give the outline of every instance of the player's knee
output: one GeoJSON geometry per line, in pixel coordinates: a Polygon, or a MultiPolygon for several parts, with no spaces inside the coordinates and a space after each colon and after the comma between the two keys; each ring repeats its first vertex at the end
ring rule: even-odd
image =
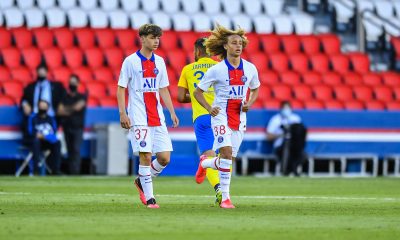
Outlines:
{"type": "Polygon", "coordinates": [[[157,161],[161,164],[159,165],[166,166],[168,163],[169,165],[170,159],[171,158],[163,156],[161,157],[157,157],[157,161]]]}
{"type": "Polygon", "coordinates": [[[232,150],[228,148],[221,148],[220,151],[220,158],[228,159],[232,159],[232,150]]]}

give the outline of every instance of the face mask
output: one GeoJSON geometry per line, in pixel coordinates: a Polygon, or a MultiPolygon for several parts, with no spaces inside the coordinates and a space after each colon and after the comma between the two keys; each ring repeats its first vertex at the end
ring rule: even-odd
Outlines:
{"type": "Polygon", "coordinates": [[[76,92],[77,90],[77,86],[75,85],[71,85],[70,83],[69,88],[71,92],[76,92]]]}
{"type": "Polygon", "coordinates": [[[43,77],[40,76],[36,79],[40,82],[41,82],[47,78],[43,77]]]}
{"type": "Polygon", "coordinates": [[[43,115],[42,116],[47,114],[47,109],[39,109],[38,112],[39,115],[43,115]]]}
{"type": "Polygon", "coordinates": [[[281,110],[281,114],[285,117],[287,117],[287,118],[291,115],[292,111],[289,107],[285,107],[281,110]]]}

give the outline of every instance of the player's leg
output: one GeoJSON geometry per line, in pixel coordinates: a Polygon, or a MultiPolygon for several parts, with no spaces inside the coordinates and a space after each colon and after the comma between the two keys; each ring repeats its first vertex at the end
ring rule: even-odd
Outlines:
{"type": "Polygon", "coordinates": [[[151,152],[140,152],[139,155],[140,160],[139,167],[139,179],[142,190],[146,200],[146,205],[151,208],[159,208],[156,204],[153,192],[153,186],[151,174],[150,169],[151,159],[152,155],[151,152]]]}
{"type": "Polygon", "coordinates": [[[156,141],[153,141],[153,152],[156,153],[156,159],[153,160],[151,164],[151,173],[153,177],[155,177],[159,175],[166,167],[169,164],[170,160],[170,156],[173,149],[171,140],[168,134],[168,132],[166,126],[160,126],[158,127],[154,127],[154,134],[153,139],[156,139],[156,141]]]}
{"type": "Polygon", "coordinates": [[[232,155],[232,147],[230,146],[224,146],[219,149],[220,153],[219,173],[220,183],[222,195],[222,201],[220,205],[221,208],[234,208],[230,200],[230,187],[231,177],[232,155]]]}

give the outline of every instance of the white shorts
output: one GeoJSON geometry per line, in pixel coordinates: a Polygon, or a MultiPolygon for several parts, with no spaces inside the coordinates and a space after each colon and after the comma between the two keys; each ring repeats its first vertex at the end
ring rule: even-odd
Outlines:
{"type": "Polygon", "coordinates": [[[133,151],[134,153],[139,152],[150,152],[155,155],[156,153],[169,151],[169,152],[173,151],[172,144],[170,137],[167,130],[166,126],[148,127],[150,126],[133,126],[129,132],[129,137],[133,151]]]}
{"type": "Polygon", "coordinates": [[[237,156],[239,149],[243,139],[244,133],[244,131],[237,131],[233,130],[227,126],[223,125],[218,125],[220,126],[212,126],[214,137],[213,150],[215,151],[221,148],[222,147],[231,146],[232,148],[232,156],[235,157],[237,156]]]}

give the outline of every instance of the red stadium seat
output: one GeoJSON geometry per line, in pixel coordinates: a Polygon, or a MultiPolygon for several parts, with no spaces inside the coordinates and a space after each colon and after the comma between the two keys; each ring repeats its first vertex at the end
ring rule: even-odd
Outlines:
{"type": "Polygon", "coordinates": [[[259,74],[259,78],[261,83],[264,84],[274,84],[279,83],[279,77],[277,73],[275,71],[271,70],[267,70],[259,74]]]}
{"type": "Polygon", "coordinates": [[[333,110],[340,110],[345,108],[344,104],[341,101],[337,100],[329,100],[324,102],[325,106],[326,109],[333,110]]]}
{"type": "Polygon", "coordinates": [[[184,52],[180,50],[171,50],[173,51],[168,51],[167,54],[168,64],[172,67],[177,71],[181,71],[183,67],[187,64],[186,57],[187,57],[185,53],[186,52],[184,52]]]}
{"type": "Polygon", "coordinates": [[[98,68],[103,66],[104,62],[103,54],[101,49],[99,48],[90,48],[84,50],[84,54],[86,59],[86,61],[89,67],[94,68],[98,68]]]}
{"type": "Polygon", "coordinates": [[[269,68],[268,63],[268,56],[264,53],[260,52],[256,52],[254,53],[250,54],[248,59],[249,59],[250,63],[251,62],[255,65],[259,72],[265,71],[265,70],[269,68]]]}
{"type": "Polygon", "coordinates": [[[48,48],[43,50],[43,54],[44,60],[47,66],[50,70],[52,69],[61,67],[63,62],[63,55],[60,49],[55,47],[51,48],[48,48]]]}
{"type": "Polygon", "coordinates": [[[290,102],[292,108],[297,110],[300,109],[304,109],[304,103],[301,101],[296,99],[292,99],[290,102]]]}
{"type": "Polygon", "coordinates": [[[251,107],[253,109],[260,109],[264,108],[264,103],[258,99],[256,102],[255,101],[251,107]]]}
{"type": "Polygon", "coordinates": [[[392,36],[390,40],[390,42],[395,53],[395,58],[396,60],[400,59],[400,38],[398,37],[392,36]]]}
{"type": "Polygon", "coordinates": [[[54,35],[57,45],[61,49],[63,49],[70,48],[74,46],[74,35],[72,31],[70,29],[66,28],[53,28],[52,31],[54,35]]]}
{"type": "Polygon", "coordinates": [[[370,71],[370,63],[369,58],[367,54],[356,52],[352,52],[354,53],[348,53],[348,57],[350,58],[351,66],[351,67],[355,72],[362,73],[366,73],[370,71]]]}
{"type": "Polygon", "coordinates": [[[329,69],[329,60],[327,55],[321,54],[310,55],[310,62],[313,70],[318,72],[320,73],[324,73],[328,71],[329,69]]]}
{"type": "Polygon", "coordinates": [[[81,49],[90,48],[94,47],[95,45],[95,36],[93,31],[89,28],[78,28],[74,30],[75,35],[78,42],[78,44],[81,49]]]}
{"type": "Polygon", "coordinates": [[[385,104],[383,102],[379,101],[366,101],[365,104],[366,109],[371,110],[384,110],[385,108],[385,104]]]}
{"type": "Polygon", "coordinates": [[[395,72],[385,72],[381,73],[381,74],[384,85],[389,86],[394,86],[392,87],[399,86],[400,86],[400,74],[399,74],[395,72]]]}
{"type": "Polygon", "coordinates": [[[22,28],[17,28],[11,29],[11,31],[12,33],[17,47],[21,49],[24,48],[31,47],[32,45],[33,39],[32,32],[26,28],[24,28],[20,27],[22,28]]]}
{"type": "Polygon", "coordinates": [[[45,49],[53,47],[54,43],[54,38],[53,31],[48,28],[36,28],[32,29],[33,34],[36,45],[38,47],[41,49],[45,49]]]}
{"type": "Polygon", "coordinates": [[[372,72],[367,72],[369,73],[364,73],[362,76],[363,80],[363,84],[371,86],[377,86],[382,85],[382,80],[380,75],[376,73],[372,72]]]}
{"type": "Polygon", "coordinates": [[[116,83],[112,82],[108,82],[110,83],[107,83],[106,88],[107,88],[107,92],[108,96],[114,97],[118,96],[116,95],[117,91],[117,87],[116,83]]]}
{"type": "Polygon", "coordinates": [[[296,85],[300,84],[300,76],[297,72],[291,71],[287,71],[285,72],[281,72],[280,75],[280,82],[284,83],[285,84],[292,85],[296,85]]]}
{"type": "Polygon", "coordinates": [[[317,110],[324,109],[324,105],[322,101],[318,100],[306,100],[308,101],[304,101],[304,105],[306,109],[313,110],[317,110]]]}
{"type": "Polygon", "coordinates": [[[394,87],[393,90],[394,97],[396,100],[400,100],[400,86],[396,86],[398,87],[394,87]]]}
{"type": "MultiPolygon", "coordinates": [[[[80,66],[82,67],[75,68],[71,68],[74,74],[78,75],[79,79],[80,77],[80,82],[84,82],[84,83],[88,82],[92,82],[94,80],[93,77],[93,73],[91,68],[90,67],[80,66]]],[[[98,70],[94,70],[94,72],[96,71],[98,70]]]]}
{"type": "Polygon", "coordinates": [[[112,70],[110,68],[102,67],[93,71],[94,76],[97,81],[106,82],[113,82],[114,78],[112,70]]]}
{"type": "Polygon", "coordinates": [[[367,86],[357,86],[353,87],[353,92],[356,99],[362,101],[369,101],[373,99],[373,92],[371,88],[367,86]]]}
{"type": "Polygon", "coordinates": [[[33,78],[32,71],[28,69],[30,68],[24,67],[20,67],[16,68],[12,68],[11,71],[11,75],[13,79],[16,79],[21,82],[25,85],[33,81],[33,78]]]}
{"type": "Polygon", "coordinates": [[[336,86],[334,89],[335,98],[338,100],[345,101],[353,100],[353,92],[351,88],[351,87],[344,85],[340,86],[336,86]]]}
{"type": "Polygon", "coordinates": [[[104,49],[114,47],[116,46],[116,39],[114,31],[111,29],[94,29],[95,38],[97,43],[98,43],[98,46],[104,49]]]}
{"type": "Polygon", "coordinates": [[[29,67],[30,69],[35,70],[41,64],[42,60],[41,52],[40,52],[38,48],[32,47],[28,48],[25,48],[21,50],[23,60],[24,60],[25,65],[29,67]]]}
{"type": "Polygon", "coordinates": [[[275,99],[271,99],[266,102],[264,102],[264,107],[267,109],[272,109],[276,110],[281,108],[280,107],[282,100],[275,99]]]}
{"type": "Polygon", "coordinates": [[[281,84],[276,84],[278,85],[273,85],[271,86],[272,94],[274,98],[281,101],[285,100],[289,100],[292,99],[291,89],[289,86],[281,84]]]}
{"type": "Polygon", "coordinates": [[[288,69],[289,61],[287,55],[282,53],[276,53],[270,55],[270,63],[272,67],[275,71],[280,72],[287,71],[288,69]]]}
{"type": "MultiPolygon", "coordinates": [[[[158,48],[155,52],[155,54],[161,57],[165,60],[167,57],[166,51],[162,50],[164,49],[158,48]]],[[[193,54],[193,52],[192,52],[188,55],[192,56],[193,54]]],[[[194,62],[194,59],[193,60],[194,62]]]]}
{"type": "Polygon", "coordinates": [[[380,100],[386,102],[392,101],[393,99],[393,95],[391,87],[383,86],[378,86],[373,89],[374,95],[376,100],[380,100]]]}
{"type": "Polygon", "coordinates": [[[53,75],[54,80],[59,81],[65,84],[68,83],[70,75],[72,74],[72,71],[67,67],[61,67],[51,70],[52,77],[53,75]]]}
{"type": "Polygon", "coordinates": [[[291,69],[300,73],[304,73],[309,71],[309,65],[308,58],[305,54],[299,53],[297,54],[293,54],[289,55],[289,62],[290,60],[291,69]]]}
{"type": "MultiPolygon", "coordinates": [[[[177,47],[178,49],[178,39],[177,32],[173,31],[164,31],[160,41],[160,47],[168,51],[169,50],[175,50],[177,47]]],[[[193,44],[194,46],[194,41],[193,44]]]]}
{"type": "Polygon", "coordinates": [[[7,48],[11,46],[12,42],[12,35],[10,31],[5,28],[1,27],[0,28],[0,40],[1,38],[0,45],[0,49],[7,48]]]}
{"type": "Polygon", "coordinates": [[[83,55],[82,50],[76,47],[74,47],[72,48],[64,49],[63,53],[66,61],[67,66],[71,67],[72,68],[76,68],[82,66],[83,62],[83,55]]]}
{"type": "Polygon", "coordinates": [[[348,57],[346,55],[342,54],[336,54],[330,56],[330,61],[333,71],[340,72],[338,73],[344,74],[350,71],[350,61],[348,57]]]}
{"type": "Polygon", "coordinates": [[[257,53],[260,52],[260,41],[258,35],[253,33],[248,33],[246,36],[249,42],[244,50],[246,53],[251,54],[257,53]]]}
{"type": "Polygon", "coordinates": [[[297,53],[299,53],[301,49],[301,43],[297,35],[282,35],[280,39],[283,47],[284,52],[289,55],[297,53]]]}
{"type": "Polygon", "coordinates": [[[342,79],[340,74],[336,72],[327,72],[323,74],[322,75],[322,82],[331,86],[335,86],[343,84],[342,83],[342,79]]]}
{"type": "Polygon", "coordinates": [[[302,35],[304,36],[299,36],[300,38],[301,43],[304,54],[305,53],[309,55],[311,55],[319,53],[321,49],[320,42],[319,38],[314,35],[302,35]]]}
{"type": "Polygon", "coordinates": [[[21,57],[20,50],[16,48],[3,48],[5,49],[0,49],[2,57],[4,63],[7,67],[12,68],[19,67],[21,64],[21,57]]]}
{"type": "Polygon", "coordinates": [[[0,67],[0,82],[5,81],[7,81],[11,79],[11,75],[10,71],[7,67],[1,66],[0,67]]]}
{"type": "Polygon", "coordinates": [[[10,81],[5,81],[1,83],[1,86],[5,95],[7,95],[13,98],[16,102],[20,102],[21,99],[23,94],[23,85],[21,82],[14,80],[8,80],[10,81]]]}
{"type": "Polygon", "coordinates": [[[197,34],[194,32],[178,32],[179,42],[182,47],[185,51],[188,51],[193,52],[194,48],[194,44],[195,42],[198,38],[197,34]]]}
{"type": "Polygon", "coordinates": [[[400,111],[400,102],[398,101],[394,101],[392,102],[386,102],[386,109],[392,111],[400,111]]]}
{"type": "Polygon", "coordinates": [[[311,85],[313,85],[322,83],[322,77],[320,73],[313,71],[310,71],[303,73],[302,76],[303,83],[311,85]]]}
{"type": "Polygon", "coordinates": [[[0,106],[13,106],[17,105],[17,103],[12,97],[4,95],[0,95],[0,106]]]}
{"type": "Polygon", "coordinates": [[[345,84],[353,86],[361,85],[363,84],[363,80],[361,75],[358,73],[354,72],[350,72],[346,74],[343,77],[345,84]]]}
{"type": "Polygon", "coordinates": [[[133,51],[137,48],[138,44],[139,38],[136,31],[131,29],[116,29],[118,30],[114,30],[117,40],[119,46],[125,50],[126,50],[128,49],[133,51]]]}
{"type": "Polygon", "coordinates": [[[100,104],[98,98],[90,96],[89,95],[87,102],[87,106],[90,107],[96,107],[100,106],[100,104]]]}
{"type": "Polygon", "coordinates": [[[124,56],[127,57],[131,55],[132,54],[137,53],[135,52],[139,49],[135,49],[134,48],[130,49],[126,49],[122,50],[124,51],[124,56]]]}
{"type": "Polygon", "coordinates": [[[88,91],[90,97],[93,97],[102,98],[106,96],[107,96],[107,89],[105,84],[101,82],[97,81],[92,81],[90,82],[86,82],[85,84],[88,91]]]}
{"type": "Polygon", "coordinates": [[[259,94],[258,96],[260,100],[261,98],[261,100],[266,102],[267,101],[271,99],[272,98],[271,93],[271,89],[269,87],[265,86],[259,88],[259,94]]]}
{"type": "Polygon", "coordinates": [[[99,98],[99,102],[101,107],[116,107],[118,106],[118,102],[116,98],[117,97],[101,97],[103,98],[99,98]]]}
{"type": "Polygon", "coordinates": [[[123,51],[119,48],[118,48],[114,48],[105,49],[104,51],[104,55],[107,63],[112,69],[115,69],[120,70],[124,59],[124,55],[123,51]]]}
{"type": "Polygon", "coordinates": [[[316,85],[312,86],[315,98],[318,100],[324,100],[322,101],[331,100],[333,97],[333,92],[331,87],[330,86],[321,84],[322,85],[316,85]]]}
{"type": "Polygon", "coordinates": [[[269,34],[267,35],[260,35],[260,39],[262,47],[265,53],[272,54],[272,53],[276,53],[281,51],[280,46],[280,40],[278,36],[274,34],[269,34]]]}
{"type": "Polygon", "coordinates": [[[323,34],[318,36],[321,42],[323,51],[327,54],[336,54],[341,52],[340,46],[342,45],[338,36],[334,34],[323,34]]]}
{"type": "Polygon", "coordinates": [[[344,102],[344,106],[346,110],[362,110],[364,109],[364,105],[362,101],[356,100],[351,100],[353,101],[348,101],[344,102]]]}
{"type": "Polygon", "coordinates": [[[175,83],[177,84],[179,80],[180,76],[180,75],[178,76],[173,68],[169,67],[167,67],[167,72],[168,78],[170,82],[171,85],[171,83],[175,83]]]}
{"type": "Polygon", "coordinates": [[[298,85],[293,88],[293,90],[294,98],[299,100],[306,101],[304,100],[309,100],[313,99],[313,93],[311,87],[307,85],[298,85]]]}

